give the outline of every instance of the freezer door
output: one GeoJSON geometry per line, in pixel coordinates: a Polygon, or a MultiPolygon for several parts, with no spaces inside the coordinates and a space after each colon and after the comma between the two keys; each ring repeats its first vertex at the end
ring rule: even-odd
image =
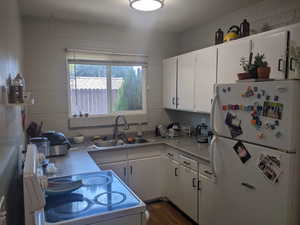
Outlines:
{"type": "Polygon", "coordinates": [[[299,81],[272,81],[268,82],[254,82],[217,85],[215,89],[216,93],[216,97],[212,116],[214,121],[213,128],[218,135],[232,138],[284,150],[291,152],[295,151],[297,132],[299,132],[299,97],[298,90],[300,90],[299,81]]]}
{"type": "Polygon", "coordinates": [[[249,157],[246,157],[243,162],[234,149],[238,142],[231,139],[221,138],[217,138],[214,144],[215,153],[214,162],[216,174],[216,197],[214,223],[216,225],[230,225],[235,224],[252,225],[256,224],[281,225],[291,225],[296,223],[291,219],[295,213],[295,207],[292,207],[294,201],[298,197],[294,195],[291,199],[289,196],[292,187],[290,178],[294,168],[295,153],[285,153],[255,145],[242,143],[244,147],[249,153],[249,157]],[[277,167],[271,167],[266,162],[272,157],[280,162],[280,175],[275,177],[279,180],[276,182],[270,176],[270,168],[278,173],[277,167]],[[261,165],[265,165],[265,171],[261,170],[258,166],[260,162],[260,168],[264,168],[261,165]]]}

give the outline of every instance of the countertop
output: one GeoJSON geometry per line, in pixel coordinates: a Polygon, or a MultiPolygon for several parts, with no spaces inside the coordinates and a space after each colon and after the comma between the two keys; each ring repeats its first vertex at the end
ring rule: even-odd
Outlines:
{"type": "Polygon", "coordinates": [[[165,138],[150,136],[144,136],[150,142],[139,144],[125,144],[120,146],[106,147],[98,147],[92,144],[94,143],[88,141],[82,144],[72,146],[67,155],[53,158],[50,159],[50,162],[54,163],[58,171],[53,175],[49,174],[48,177],[68,176],[68,175],[84,173],[95,172],[101,171],[101,170],[87,152],[102,151],[116,149],[122,150],[146,146],[164,144],[168,146],[172,147],[184,153],[202,160],[205,164],[209,164],[210,160],[209,148],[209,144],[205,143],[197,143],[195,138],[187,136],[178,137],[172,138],[165,138]]]}

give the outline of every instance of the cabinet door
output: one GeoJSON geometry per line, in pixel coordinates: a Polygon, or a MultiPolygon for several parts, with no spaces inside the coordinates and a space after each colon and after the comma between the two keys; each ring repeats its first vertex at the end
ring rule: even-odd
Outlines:
{"type": "Polygon", "coordinates": [[[166,188],[166,195],[169,200],[178,207],[179,207],[179,209],[182,204],[182,191],[180,187],[179,186],[180,165],[178,162],[171,159],[167,159],[166,177],[165,182],[167,183],[166,188]]]}
{"type": "Polygon", "coordinates": [[[199,175],[199,194],[198,213],[199,217],[198,220],[198,224],[205,225],[211,225],[215,224],[214,217],[215,219],[215,205],[214,205],[216,201],[215,196],[215,189],[216,183],[211,179],[210,178],[199,175]]]}
{"type": "Polygon", "coordinates": [[[191,218],[196,222],[198,221],[198,189],[197,185],[198,177],[198,173],[195,171],[186,167],[182,166],[180,166],[180,183],[178,187],[183,191],[182,198],[183,201],[181,206],[180,204],[179,207],[182,210],[191,218]]]}
{"type": "Polygon", "coordinates": [[[270,78],[275,79],[285,79],[286,71],[286,57],[288,33],[287,31],[283,31],[285,32],[274,33],[276,34],[265,35],[259,36],[255,38],[252,39],[252,47],[253,57],[255,57],[257,53],[264,54],[266,60],[271,68],[270,78]]]}
{"type": "Polygon", "coordinates": [[[193,111],[194,109],[194,80],[195,68],[196,56],[195,52],[190,52],[192,53],[189,53],[178,56],[178,87],[177,94],[178,92],[177,104],[177,108],[183,110],[193,111]]]}
{"type": "Polygon", "coordinates": [[[161,168],[161,157],[155,157],[151,158],[142,159],[134,160],[129,160],[129,185],[138,196],[143,200],[149,200],[161,197],[162,195],[162,191],[163,187],[162,182],[163,174],[161,168]]]}
{"type": "Polygon", "coordinates": [[[202,49],[196,52],[196,57],[195,90],[195,111],[207,113],[210,113],[211,109],[211,101],[213,97],[213,87],[216,82],[217,58],[217,47],[209,47],[211,48],[202,49]]]}
{"type": "Polygon", "coordinates": [[[122,161],[124,162],[119,162],[103,164],[99,164],[100,169],[105,170],[112,170],[126,183],[128,183],[127,174],[127,161],[122,161]]]}
{"type": "Polygon", "coordinates": [[[235,83],[235,82],[238,78],[237,79],[237,74],[243,72],[243,68],[240,65],[240,61],[242,57],[246,58],[247,59],[249,57],[250,53],[251,44],[250,40],[234,40],[234,41],[220,45],[218,48],[218,53],[217,76],[217,83],[235,83]]]}
{"type": "Polygon", "coordinates": [[[176,107],[176,100],[177,94],[176,96],[177,88],[177,57],[173,57],[168,59],[163,60],[163,106],[166,108],[175,109],[176,107]]]}

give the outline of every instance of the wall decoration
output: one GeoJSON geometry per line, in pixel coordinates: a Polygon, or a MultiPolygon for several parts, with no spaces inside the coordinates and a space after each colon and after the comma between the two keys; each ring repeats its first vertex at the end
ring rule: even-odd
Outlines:
{"type": "Polygon", "coordinates": [[[282,173],[281,164],[279,157],[273,156],[266,154],[261,154],[258,161],[258,167],[259,169],[267,179],[273,183],[274,183],[278,182],[279,178],[279,177],[282,173]]]}
{"type": "Polygon", "coordinates": [[[236,153],[239,157],[242,162],[243,163],[245,164],[251,157],[250,153],[248,152],[246,148],[240,140],[239,142],[236,142],[238,143],[234,145],[233,149],[234,149],[236,153]]]}
{"type": "Polygon", "coordinates": [[[232,138],[234,138],[242,134],[243,134],[243,132],[241,126],[241,120],[236,117],[236,115],[235,115],[230,112],[228,112],[226,116],[225,123],[228,127],[229,127],[232,138]]]}

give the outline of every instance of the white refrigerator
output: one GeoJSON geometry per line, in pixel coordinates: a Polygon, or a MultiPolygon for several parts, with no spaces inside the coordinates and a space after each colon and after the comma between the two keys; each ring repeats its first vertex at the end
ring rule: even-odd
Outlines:
{"type": "Polygon", "coordinates": [[[300,132],[299,123],[300,113],[299,109],[300,99],[300,81],[287,81],[245,82],[230,84],[219,84],[215,86],[215,97],[213,103],[211,119],[211,126],[215,133],[211,146],[212,167],[216,176],[215,211],[210,225],[300,225],[298,215],[300,211],[298,206],[299,198],[299,168],[300,160],[299,153],[300,132]]]}

